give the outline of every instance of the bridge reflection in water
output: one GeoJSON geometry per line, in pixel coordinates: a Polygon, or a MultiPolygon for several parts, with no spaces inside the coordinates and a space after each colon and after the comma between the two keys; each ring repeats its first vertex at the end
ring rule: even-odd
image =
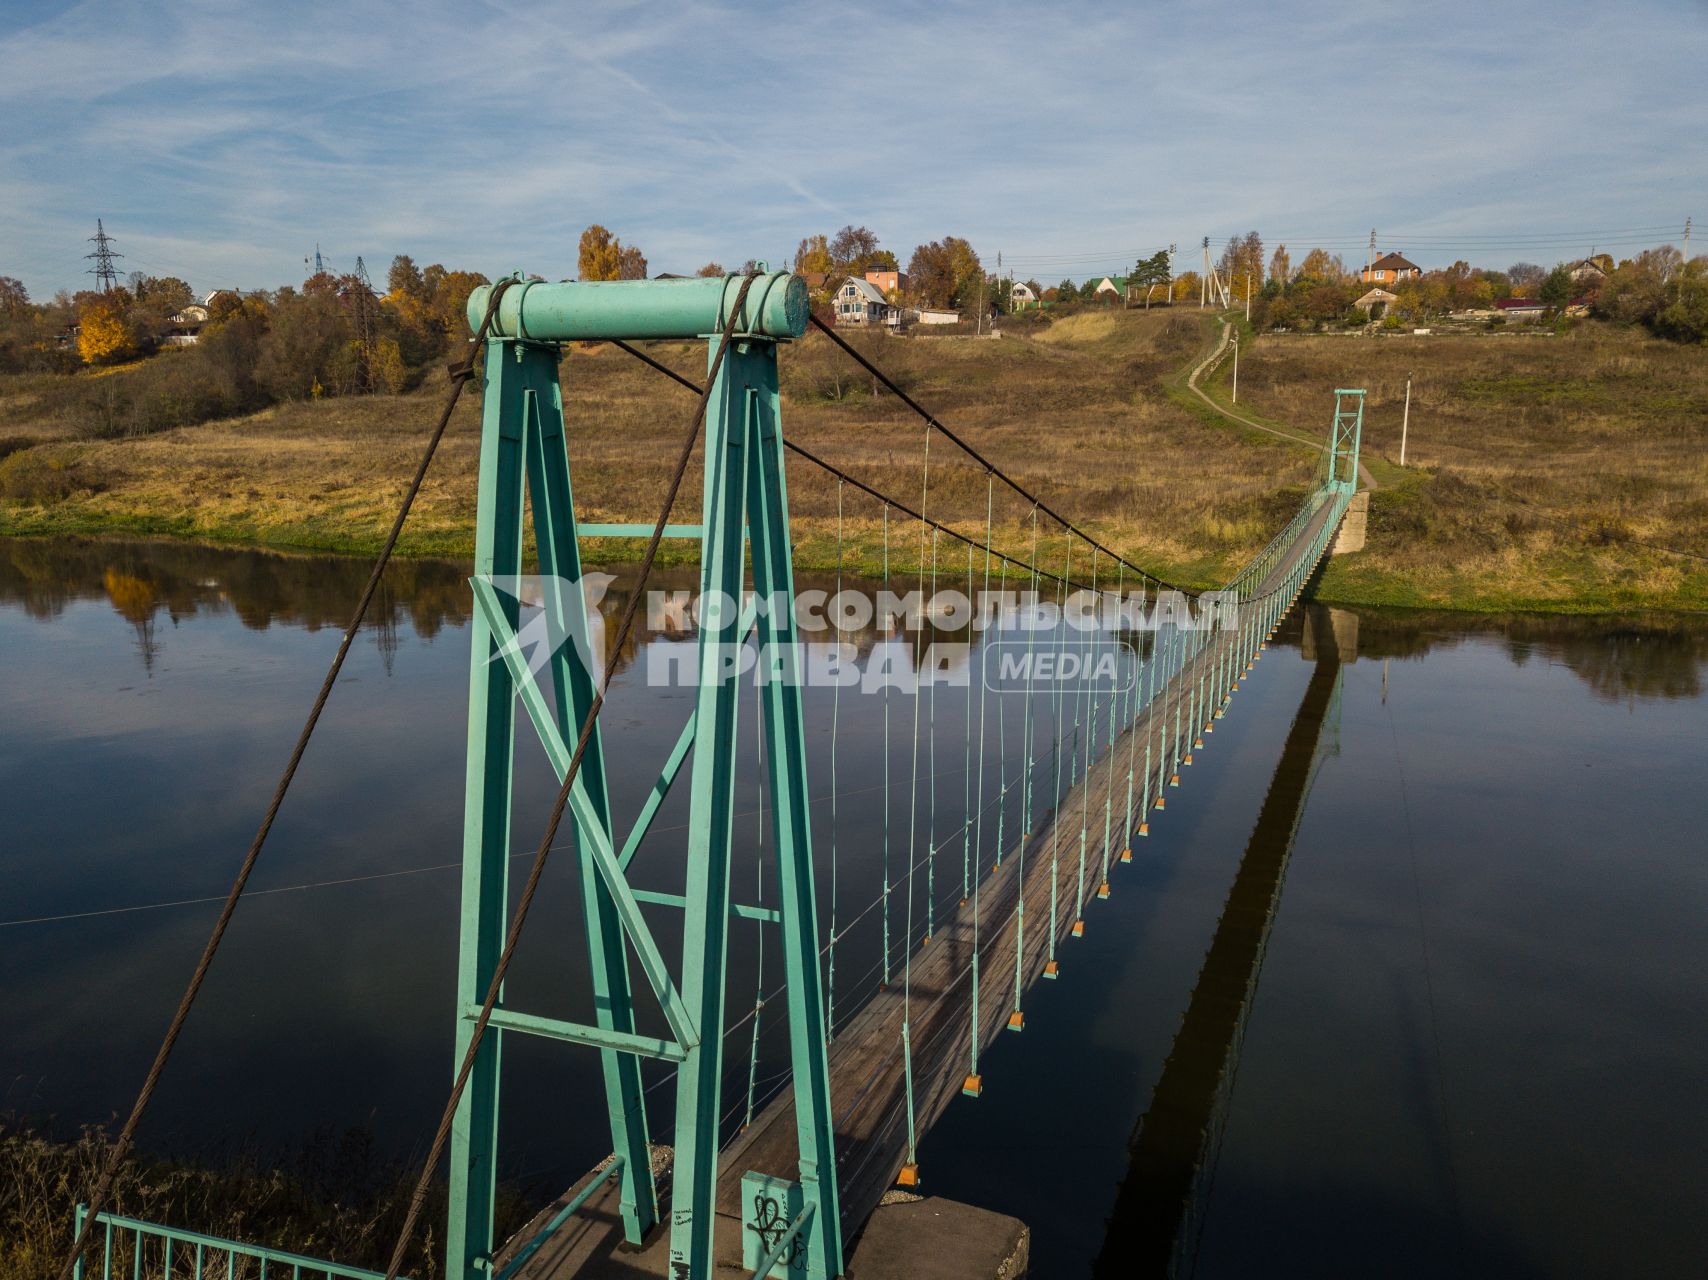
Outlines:
{"type": "Polygon", "coordinates": [[[1170,1276],[1188,1272],[1214,1172],[1246,1024],[1254,999],[1298,826],[1317,767],[1326,754],[1338,753],[1337,729],[1342,665],[1356,658],[1357,615],[1313,605],[1304,614],[1300,650],[1313,667],[1182,1020],[1150,1102],[1131,1134],[1128,1172],[1121,1183],[1094,1272],[1097,1277],[1170,1276]]]}

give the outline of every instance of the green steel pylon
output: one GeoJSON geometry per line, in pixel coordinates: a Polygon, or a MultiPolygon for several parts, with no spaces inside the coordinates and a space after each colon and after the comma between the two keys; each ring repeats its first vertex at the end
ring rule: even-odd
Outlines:
{"type": "MultiPolygon", "coordinates": [[[[757,615],[767,775],[773,811],[803,1214],[808,1276],[828,1280],[842,1272],[841,1223],[826,1055],[797,643],[792,609],[743,611],[746,552],[751,541],[753,588],[759,599],[795,598],[777,378],[776,343],[804,333],[809,311],[804,283],[786,272],[755,277],[710,395],[704,426],[704,508],[701,526],[671,526],[668,535],[701,540],[703,597],[696,706],[625,840],[617,842],[606,792],[602,742],[595,726],[571,797],[596,1017],[589,1025],[498,1009],[459,1108],[452,1136],[446,1275],[454,1280],[490,1280],[501,1033],[517,1031],[593,1047],[600,1055],[625,1236],[638,1244],[659,1221],[639,1069],[642,1056],[676,1062],[679,1069],[670,1244],[672,1276],[693,1280],[712,1276],[730,895],[729,877],[742,644],[757,615]],[[690,752],[691,822],[684,895],[645,894],[683,911],[682,971],[673,979],[624,873],[690,752]],[[665,1017],[668,1037],[637,1035],[627,953],[629,946],[665,1017]]],[[[516,284],[501,298],[487,347],[480,464],[458,1000],[458,1062],[506,932],[514,708],[519,698],[561,778],[593,696],[596,673],[580,597],[578,535],[558,378],[559,343],[568,339],[706,337],[716,346],[743,281],[724,279],[516,284]],[[526,483],[548,630],[553,693],[536,683],[518,627],[518,602],[502,585],[522,571],[526,483]]],[[[598,526],[598,534],[651,534],[650,526],[598,526]]],[[[470,315],[485,315],[487,289],[470,297],[470,315]]]]}
{"type": "Polygon", "coordinates": [[[1346,389],[1336,388],[1336,403],[1330,445],[1328,484],[1331,489],[1339,489],[1349,494],[1355,492],[1357,487],[1362,424],[1366,392],[1362,389],[1346,389]]]}

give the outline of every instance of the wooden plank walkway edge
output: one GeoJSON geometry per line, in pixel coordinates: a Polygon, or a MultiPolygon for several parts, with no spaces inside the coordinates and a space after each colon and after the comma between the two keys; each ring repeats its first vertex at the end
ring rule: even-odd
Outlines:
{"type": "MultiPolygon", "coordinates": [[[[1106,864],[1114,866],[1135,824],[1148,819],[1140,804],[1148,789],[1135,782],[1133,815],[1127,815],[1129,745],[1137,737],[1135,769],[1142,770],[1147,741],[1152,746],[1151,774],[1166,759],[1173,774],[1200,729],[1179,710],[1183,699],[1238,642],[1238,632],[1220,631],[1154,695],[1143,712],[1063,798],[1044,827],[1015,842],[998,865],[987,865],[978,893],[941,922],[929,941],[908,938],[911,995],[899,985],[877,991],[837,1034],[828,1049],[844,1236],[851,1241],[892,1186],[906,1157],[907,1132],[901,1039],[903,1018],[909,1022],[914,1072],[915,1127],[920,1140],[964,1088],[973,1040],[972,961],[976,936],[981,978],[977,1030],[982,1054],[1002,1034],[1016,1005],[1017,956],[1020,1000],[1041,977],[1053,942],[1059,955],[1082,911],[1081,862],[1083,844],[1083,899],[1094,898],[1106,864]]],[[[793,1086],[783,1088],[721,1152],[717,1209],[721,1219],[741,1220],[741,1178],[748,1169],[790,1179],[798,1176],[793,1086]]],[[[579,1265],[617,1242],[614,1190],[596,1194],[583,1211],[588,1223],[535,1255],[519,1274],[529,1280],[583,1275],[579,1265]]],[[[1258,589],[1259,596],[1275,590],[1330,517],[1333,504],[1326,504],[1301,530],[1287,556],[1258,589]]],[[[500,1260],[514,1252],[550,1213],[549,1209],[499,1253],[500,1260]]],[[[668,1197],[668,1178],[659,1172],[661,1201],[668,1197]]],[[[1060,963],[1071,974],[1071,948],[1060,963]]],[[[666,1148],[654,1165],[668,1165],[666,1148]]]]}

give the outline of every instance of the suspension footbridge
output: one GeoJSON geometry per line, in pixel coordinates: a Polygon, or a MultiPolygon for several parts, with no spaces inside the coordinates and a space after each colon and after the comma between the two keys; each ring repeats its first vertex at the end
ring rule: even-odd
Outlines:
{"type": "Polygon", "coordinates": [[[1039,982],[1074,979],[1071,940],[1095,924],[1095,904],[1149,832],[1328,551],[1357,486],[1363,392],[1339,390],[1317,471],[1298,509],[1259,554],[1216,591],[1185,591],[1121,554],[961,437],[810,312],[804,282],[788,272],[704,279],[557,284],[510,276],[470,297],[475,350],[460,367],[395,523],[100,1185],[77,1213],[78,1236],[63,1273],[128,1265],[135,1276],[193,1274],[217,1258],[226,1277],[273,1268],[370,1280],[381,1274],[121,1217],[108,1202],[112,1178],[171,1054],[465,383],[480,379],[482,411],[453,1083],[385,1277],[405,1271],[431,1183],[443,1167],[449,1190],[443,1273],[461,1280],[652,1274],[838,1277],[888,1191],[920,1185],[919,1142],[955,1099],[984,1091],[982,1057],[1003,1034],[1021,1033],[1039,982]],[[914,687],[892,735],[908,794],[891,809],[891,735],[886,734],[882,882],[873,902],[827,919],[810,806],[804,685],[807,647],[797,606],[787,475],[791,466],[823,468],[837,480],[839,557],[844,499],[869,504],[882,519],[886,586],[892,557],[918,585],[906,636],[929,648],[931,599],[942,568],[1014,595],[988,613],[963,717],[939,726],[935,685],[914,687]],[[624,650],[664,539],[698,544],[700,572],[692,705],[638,812],[620,822],[610,799],[609,725],[600,720],[611,682],[579,589],[583,537],[644,537],[646,547],[609,651],[624,650]],[[613,341],[695,393],[665,500],[651,525],[600,525],[578,518],[559,376],[562,342],[613,341]],[[499,1041],[510,1034],[540,1037],[599,1057],[602,1093],[574,1101],[610,1138],[610,1156],[509,1243],[493,1238],[502,1080],[499,1041]],[[918,492],[890,494],[788,439],[778,388],[778,352],[814,325],[919,415],[924,449],[918,492]],[[504,981],[566,818],[594,1002],[584,1021],[546,1016],[506,1002],[504,981]],[[561,783],[523,884],[510,886],[514,734],[520,707],[561,783]],[[735,779],[754,770],[766,780],[771,900],[738,903],[731,887],[735,779]],[[968,455],[985,473],[983,529],[933,514],[932,446],[968,455]],[[785,980],[748,1004],[728,990],[733,919],[754,921],[773,937],[785,980]],[[629,868],[660,848],[653,821],[671,793],[687,797],[690,829],[674,891],[635,888],[629,868]],[[836,946],[868,911],[882,919],[882,952],[872,984],[837,999],[836,946]],[[761,1020],[787,1028],[787,1079],[763,1096],[754,1089],[761,1020]],[[703,339],[708,357],[704,381],[666,369],[634,342],[703,339]],[[934,764],[940,746],[968,762],[964,812],[939,820],[934,764]],[[555,642],[533,656],[514,583],[531,557],[538,564],[536,610],[555,642]],[[998,488],[1024,506],[1027,539],[1006,543],[992,515],[998,488]],[[696,457],[704,469],[698,522],[679,522],[676,499],[696,457]],[[1046,655],[1093,657],[1110,678],[1062,682],[1046,655]],[[1026,622],[1005,645],[1018,657],[1003,684],[991,627],[1026,622]],[[740,749],[745,689],[758,705],[757,753],[740,749]],[[985,793],[987,751],[998,763],[993,794],[985,793]]]}

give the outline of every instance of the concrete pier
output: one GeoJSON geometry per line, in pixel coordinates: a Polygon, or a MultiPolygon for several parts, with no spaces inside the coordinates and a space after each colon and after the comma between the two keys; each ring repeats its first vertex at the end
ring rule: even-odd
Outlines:
{"type": "Polygon", "coordinates": [[[1361,551],[1366,546],[1366,538],[1370,492],[1366,490],[1356,493],[1350,500],[1340,529],[1330,551],[1331,556],[1361,551]]]}
{"type": "MultiPolygon", "coordinates": [[[[869,1216],[848,1257],[848,1280],[1019,1280],[1028,1273],[1030,1229],[1018,1219],[951,1200],[891,1190],[869,1216]]],[[[557,1230],[524,1263],[515,1280],[638,1280],[669,1275],[668,1226],[662,1224],[639,1249],[624,1244],[615,1186],[608,1184],[557,1230]]],[[[752,1270],[742,1264],[741,1251],[746,1224],[719,1213],[717,1276],[745,1280],[752,1270]]],[[[543,1211],[497,1254],[494,1271],[500,1270],[549,1223],[554,1215],[589,1179],[600,1175],[595,1170],[543,1211]]],[[[668,1149],[659,1148],[663,1160],[668,1163],[668,1149]]]]}

